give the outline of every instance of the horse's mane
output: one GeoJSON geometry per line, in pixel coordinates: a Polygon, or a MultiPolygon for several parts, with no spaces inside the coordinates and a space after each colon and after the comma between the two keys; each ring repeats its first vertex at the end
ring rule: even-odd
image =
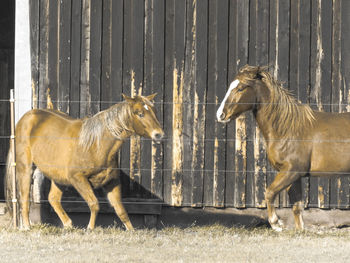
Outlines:
{"type": "Polygon", "coordinates": [[[288,137],[297,136],[303,133],[304,128],[312,126],[315,119],[314,112],[308,104],[302,104],[295,99],[289,91],[283,88],[282,84],[272,77],[268,71],[264,70],[259,74],[262,76],[262,80],[266,85],[270,92],[270,103],[263,107],[266,115],[272,124],[273,127],[278,134],[282,137],[288,137]]]}
{"type": "Polygon", "coordinates": [[[240,71],[256,71],[255,77],[260,74],[262,81],[270,91],[270,101],[265,105],[262,108],[266,117],[274,129],[281,138],[288,138],[297,136],[303,133],[304,129],[313,125],[313,121],[315,120],[314,112],[309,105],[298,102],[296,98],[292,96],[291,92],[283,88],[282,84],[278,81],[267,71],[267,67],[258,67],[246,66],[240,71]]]}
{"type": "Polygon", "coordinates": [[[83,119],[83,122],[79,137],[79,143],[84,149],[88,149],[95,142],[99,143],[104,132],[106,128],[114,135],[116,139],[122,139],[121,134],[124,130],[131,131],[132,129],[129,123],[131,116],[131,110],[129,104],[126,102],[122,102],[117,104],[116,104],[107,109],[96,114],[92,117],[83,119]]]}

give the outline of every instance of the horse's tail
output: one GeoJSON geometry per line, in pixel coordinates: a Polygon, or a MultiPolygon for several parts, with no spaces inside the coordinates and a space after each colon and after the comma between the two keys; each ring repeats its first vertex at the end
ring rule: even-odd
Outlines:
{"type": "Polygon", "coordinates": [[[12,182],[14,175],[13,171],[12,166],[14,162],[14,158],[13,154],[11,150],[12,144],[13,143],[11,140],[10,145],[10,149],[7,156],[6,169],[6,174],[4,180],[4,193],[7,206],[7,208],[12,214],[12,208],[13,190],[13,186],[12,182]]]}

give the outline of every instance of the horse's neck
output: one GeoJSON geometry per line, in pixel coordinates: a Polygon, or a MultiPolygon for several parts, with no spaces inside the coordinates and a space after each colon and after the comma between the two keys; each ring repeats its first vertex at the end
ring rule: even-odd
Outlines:
{"type": "Polygon", "coordinates": [[[100,143],[97,150],[99,150],[103,152],[117,152],[120,148],[125,140],[127,140],[130,136],[126,131],[121,133],[121,138],[118,138],[118,139],[106,128],[103,133],[102,136],[100,143]]]}
{"type": "Polygon", "coordinates": [[[264,92],[264,95],[262,95],[258,98],[257,99],[257,106],[255,110],[254,111],[254,115],[259,128],[263,135],[266,141],[277,139],[279,137],[278,135],[272,126],[272,122],[268,120],[268,116],[266,116],[264,108],[267,106],[271,99],[270,100],[269,92],[264,92]]]}
{"type": "Polygon", "coordinates": [[[268,121],[263,111],[264,110],[259,109],[254,112],[254,115],[259,128],[263,135],[266,141],[273,140],[271,139],[276,139],[276,137],[278,137],[273,128],[271,124],[272,123],[268,121]]]}

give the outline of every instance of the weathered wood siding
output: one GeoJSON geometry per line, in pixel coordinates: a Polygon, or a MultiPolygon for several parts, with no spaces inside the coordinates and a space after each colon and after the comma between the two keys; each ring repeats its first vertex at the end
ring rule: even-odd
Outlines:
{"type": "MultiPolygon", "coordinates": [[[[33,102],[36,107],[47,108],[49,98],[55,107],[75,117],[82,117],[96,113],[121,100],[122,91],[129,95],[158,93],[156,100],[157,114],[165,130],[166,138],[162,145],[156,145],[146,139],[133,137],[125,143],[119,157],[122,174],[124,196],[149,198],[156,197],[173,206],[251,207],[265,208],[264,195],[266,186],[273,180],[275,173],[267,160],[264,140],[250,112],[245,114],[226,126],[215,121],[215,114],[219,104],[239,68],[245,64],[260,65],[270,65],[271,73],[285,84],[301,102],[311,104],[314,109],[337,112],[350,111],[350,50],[350,16],[350,2],[345,0],[292,0],[73,0],[31,0],[31,29],[33,88],[33,102]]],[[[304,198],[308,207],[333,208],[349,208],[349,178],[334,179],[316,178],[304,178],[303,183],[304,198]]],[[[289,206],[288,196],[283,191],[276,202],[277,206],[289,206]]]]}
{"type": "Polygon", "coordinates": [[[4,189],[3,185],[5,170],[7,155],[9,149],[10,127],[10,105],[9,101],[10,93],[10,89],[14,89],[14,62],[15,28],[15,5],[13,1],[9,0],[4,0],[0,2],[0,15],[1,19],[0,26],[0,150],[1,148],[0,155],[0,199],[4,200],[4,189]]]}

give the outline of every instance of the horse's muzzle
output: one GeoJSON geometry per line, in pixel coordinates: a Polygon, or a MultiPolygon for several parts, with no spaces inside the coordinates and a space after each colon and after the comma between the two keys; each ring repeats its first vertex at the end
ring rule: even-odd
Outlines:
{"type": "Polygon", "coordinates": [[[217,119],[219,121],[217,122],[226,123],[230,121],[230,119],[225,120],[226,115],[223,111],[217,119]]]}
{"type": "Polygon", "coordinates": [[[155,133],[152,135],[152,139],[158,144],[160,144],[164,136],[164,133],[155,133]]]}

